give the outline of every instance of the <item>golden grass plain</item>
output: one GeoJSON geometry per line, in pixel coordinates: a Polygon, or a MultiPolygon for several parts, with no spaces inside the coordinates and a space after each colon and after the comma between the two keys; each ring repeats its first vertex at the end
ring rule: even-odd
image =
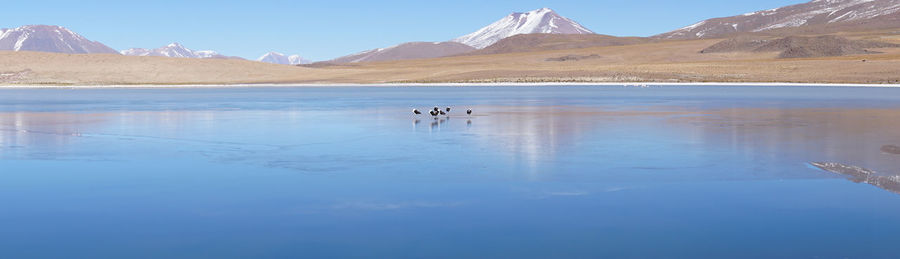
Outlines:
{"type": "MultiPolygon", "coordinates": [[[[0,52],[0,85],[119,85],[142,84],[167,85],[194,84],[340,84],[417,83],[584,82],[756,82],[873,84],[900,83],[900,49],[876,49],[880,54],[798,59],[777,59],[777,53],[698,53],[703,49],[723,39],[668,41],[633,45],[470,56],[341,65],[328,65],[304,67],[269,64],[251,61],[227,59],[194,59],[151,57],[134,57],[106,54],[83,54],[79,55],[31,52],[0,52]],[[588,59],[559,61],[547,60],[566,56],[592,56],[588,59]]],[[[900,36],[895,32],[877,32],[873,33],[841,33],[843,37],[900,43],[900,36]]]]}

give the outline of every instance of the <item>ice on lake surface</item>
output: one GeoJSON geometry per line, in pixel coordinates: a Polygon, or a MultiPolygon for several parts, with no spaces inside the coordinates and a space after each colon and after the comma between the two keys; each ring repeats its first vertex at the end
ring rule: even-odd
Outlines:
{"type": "Polygon", "coordinates": [[[900,174],[900,156],[882,149],[900,144],[900,89],[821,87],[640,87],[346,87],[179,89],[0,89],[0,257],[382,257],[725,257],[894,257],[892,247],[900,241],[900,194],[811,166],[810,162],[834,162],[867,169],[887,179],[900,174]],[[447,116],[413,115],[411,109],[429,110],[433,106],[456,108],[447,116]]]}

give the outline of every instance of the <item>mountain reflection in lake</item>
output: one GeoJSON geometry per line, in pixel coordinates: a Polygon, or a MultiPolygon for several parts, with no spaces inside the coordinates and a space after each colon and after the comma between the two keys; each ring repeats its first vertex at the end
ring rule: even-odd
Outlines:
{"type": "Polygon", "coordinates": [[[872,171],[865,180],[897,178],[900,162],[888,146],[900,143],[900,89],[769,87],[509,87],[359,88],[329,88],[150,89],[84,90],[0,90],[0,204],[6,205],[1,213],[0,252],[5,257],[123,257],[136,254],[158,257],[473,257],[891,257],[884,248],[899,241],[900,222],[892,220],[900,211],[900,195],[843,179],[861,180],[810,168],[808,161],[831,161],[872,171]],[[412,108],[423,110],[436,105],[456,107],[449,116],[412,115],[412,108]]]}

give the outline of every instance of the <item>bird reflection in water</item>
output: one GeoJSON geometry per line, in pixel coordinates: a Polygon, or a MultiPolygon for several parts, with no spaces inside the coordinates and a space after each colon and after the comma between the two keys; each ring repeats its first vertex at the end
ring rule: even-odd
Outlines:
{"type": "Polygon", "coordinates": [[[441,125],[447,122],[447,119],[441,118],[435,118],[435,119],[431,124],[431,129],[434,130],[436,129],[439,130],[441,125]]]}
{"type": "MultiPolygon", "coordinates": [[[[451,122],[451,117],[447,116],[448,117],[435,117],[433,121],[430,124],[430,128],[432,131],[439,130],[442,128],[440,127],[446,124],[451,122]]],[[[414,130],[418,129],[418,126],[421,122],[421,120],[417,119],[416,118],[413,122],[414,130]]],[[[471,128],[472,124],[472,120],[468,119],[466,123],[467,128],[471,128]]]]}

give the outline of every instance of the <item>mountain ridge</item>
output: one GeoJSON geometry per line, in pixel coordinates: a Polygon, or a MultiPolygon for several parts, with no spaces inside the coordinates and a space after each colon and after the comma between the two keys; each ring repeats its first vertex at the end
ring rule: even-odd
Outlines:
{"type": "Polygon", "coordinates": [[[33,51],[50,52],[72,54],[87,54],[102,53],[107,54],[118,53],[117,51],[99,42],[90,40],[62,26],[50,25],[25,25],[15,28],[8,28],[0,29],[0,50],[21,51],[33,51]]]}
{"type": "MultiPolygon", "coordinates": [[[[809,2],[747,13],[741,15],[708,19],[670,32],[654,35],[653,38],[668,39],[695,39],[724,37],[735,34],[746,33],[755,33],[807,27],[837,27],[851,25],[857,25],[863,29],[874,29],[886,27],[900,27],[900,23],[894,22],[888,22],[884,24],[883,20],[894,21],[900,21],[900,0],[814,0],[809,2]]],[[[819,28],[824,32],[832,31],[827,28],[819,28]]]]}

